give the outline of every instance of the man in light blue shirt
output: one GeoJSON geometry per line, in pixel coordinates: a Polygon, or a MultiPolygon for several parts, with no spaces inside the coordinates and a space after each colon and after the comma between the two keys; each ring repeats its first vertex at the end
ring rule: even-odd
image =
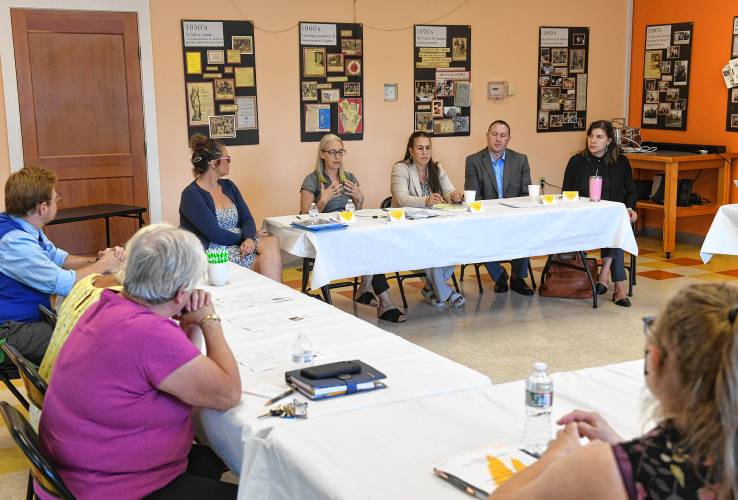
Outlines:
{"type": "Polygon", "coordinates": [[[5,187],[5,212],[0,214],[0,339],[17,348],[19,352],[34,363],[40,363],[52,333],[52,328],[41,319],[39,305],[51,309],[50,295],[66,296],[79,279],[89,274],[111,272],[117,269],[125,256],[120,248],[108,249],[99,253],[98,258],[75,256],[55,247],[43,233],[42,228],[56,217],[59,197],[55,189],[56,175],[49,170],[33,167],[27,167],[10,175],[5,187]]]}
{"type": "MultiPolygon", "coordinates": [[[[495,199],[528,196],[528,187],[531,183],[530,169],[527,156],[507,148],[510,138],[510,125],[502,120],[495,120],[489,127],[487,133],[487,147],[467,157],[465,169],[465,190],[475,190],[477,199],[495,199]]],[[[498,262],[488,262],[484,264],[495,283],[495,292],[504,293],[510,289],[522,295],[532,295],[533,291],[524,280],[528,275],[529,261],[526,257],[511,260],[511,274],[508,288],[508,274],[498,262]]]]}

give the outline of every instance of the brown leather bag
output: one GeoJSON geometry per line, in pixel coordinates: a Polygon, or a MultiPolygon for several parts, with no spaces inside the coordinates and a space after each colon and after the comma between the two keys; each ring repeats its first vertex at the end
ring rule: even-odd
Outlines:
{"type": "MultiPolygon", "coordinates": [[[[542,278],[542,283],[539,289],[540,296],[566,298],[592,298],[592,286],[583,267],[582,258],[579,253],[566,253],[551,256],[547,271],[542,278]],[[580,269],[575,269],[570,266],[575,266],[580,269]]],[[[596,259],[587,257],[586,262],[595,283],[598,279],[598,268],[596,259]]]]}

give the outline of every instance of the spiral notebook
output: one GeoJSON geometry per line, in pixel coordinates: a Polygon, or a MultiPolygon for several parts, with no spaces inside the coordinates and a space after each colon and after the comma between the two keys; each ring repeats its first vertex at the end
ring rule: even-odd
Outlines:
{"type": "Polygon", "coordinates": [[[485,499],[496,489],[515,474],[533,464],[537,459],[534,455],[509,445],[496,444],[453,456],[442,464],[434,468],[434,473],[441,478],[468,494],[477,498],[485,499]]]}

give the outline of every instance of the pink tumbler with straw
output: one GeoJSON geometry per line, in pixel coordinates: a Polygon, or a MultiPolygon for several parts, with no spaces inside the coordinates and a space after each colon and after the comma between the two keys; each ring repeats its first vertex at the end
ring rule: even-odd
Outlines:
{"type": "Polygon", "coordinates": [[[602,176],[589,176],[589,197],[590,201],[594,202],[598,202],[601,200],[602,184],[602,176]]]}

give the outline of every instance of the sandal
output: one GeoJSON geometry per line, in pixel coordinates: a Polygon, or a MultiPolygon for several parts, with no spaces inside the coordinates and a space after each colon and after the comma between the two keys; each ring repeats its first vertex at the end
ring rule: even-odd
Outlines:
{"type": "Polygon", "coordinates": [[[608,290],[608,286],[600,282],[595,283],[595,288],[597,295],[602,295],[606,294],[608,290]]]}
{"type": "Polygon", "coordinates": [[[398,309],[394,308],[386,311],[379,315],[378,316],[379,319],[393,323],[401,323],[407,321],[407,316],[398,309]]]}
{"type": "Polygon", "coordinates": [[[623,307],[631,307],[631,303],[627,296],[616,300],[614,296],[613,297],[613,301],[614,301],[616,305],[623,307]]]}
{"type": "Polygon", "coordinates": [[[378,305],[375,297],[372,292],[364,292],[358,297],[354,297],[354,301],[361,304],[370,306],[375,307],[378,305]]]}
{"type": "Polygon", "coordinates": [[[421,288],[421,293],[425,301],[432,306],[438,308],[442,308],[446,306],[445,302],[439,300],[435,295],[432,289],[421,288]]]}
{"type": "Polygon", "coordinates": [[[456,292],[452,292],[447,300],[450,306],[451,305],[456,308],[459,308],[465,304],[465,299],[460,293],[456,292]]]}

